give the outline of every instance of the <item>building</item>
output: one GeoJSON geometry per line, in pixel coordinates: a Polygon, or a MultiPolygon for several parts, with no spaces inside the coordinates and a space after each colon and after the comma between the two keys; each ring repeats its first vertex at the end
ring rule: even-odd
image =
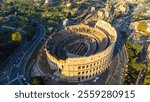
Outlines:
{"type": "Polygon", "coordinates": [[[51,35],[50,39],[46,42],[45,52],[47,56],[47,60],[51,69],[55,71],[55,75],[59,77],[63,80],[66,80],[70,82],[81,82],[89,80],[94,78],[104,72],[109,66],[112,60],[113,52],[117,37],[117,35],[115,29],[108,23],[104,21],[100,20],[95,24],[95,27],[91,27],[87,25],[82,25],[84,24],[69,26],[62,30],[58,32],[51,35]]]}

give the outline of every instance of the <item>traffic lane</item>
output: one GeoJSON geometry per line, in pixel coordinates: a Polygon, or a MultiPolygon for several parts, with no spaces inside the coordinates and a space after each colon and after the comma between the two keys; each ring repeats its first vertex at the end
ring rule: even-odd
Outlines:
{"type": "MultiPolygon", "coordinates": [[[[18,68],[21,70],[18,71],[21,76],[21,74],[25,75],[26,78],[24,79],[30,79],[28,77],[30,76],[26,76],[25,71],[25,66],[24,68],[25,65],[23,64],[26,64],[27,60],[30,56],[32,53],[33,49],[35,49],[38,44],[42,39],[43,34],[45,37],[46,31],[44,30],[44,26],[43,28],[42,24],[38,32],[39,34],[37,35],[40,35],[36,38],[36,42],[35,40],[34,42],[30,47],[24,56],[21,62],[20,61],[21,68],[18,68]],[[33,47],[32,48],[32,46],[33,46],[33,47]]],[[[21,81],[23,85],[23,83],[25,82],[21,81]]]]}
{"type": "MultiPolygon", "coordinates": [[[[15,65],[17,63],[15,61],[23,55],[19,52],[21,52],[24,51],[26,47],[26,45],[22,50],[17,52],[16,56],[14,56],[14,57],[11,62],[12,63],[9,63],[6,69],[9,70],[11,70],[11,67],[15,65]]],[[[19,62],[19,61],[18,60],[18,62],[19,62]]]]}
{"type": "Polygon", "coordinates": [[[31,46],[28,50],[24,56],[24,57],[21,62],[20,64],[22,67],[18,69],[21,69],[18,71],[20,74],[24,74],[24,69],[21,68],[23,68],[23,63],[26,62],[26,61],[31,54],[29,53],[31,53],[33,49],[40,40],[40,39],[42,35],[42,29],[40,29],[40,34],[38,35],[40,35],[38,39],[32,44],[34,45],[31,45],[31,46]]]}
{"type": "Polygon", "coordinates": [[[88,83],[90,85],[105,85],[105,83],[109,74],[109,71],[111,70],[108,69],[100,75],[96,77],[99,77],[98,81],[97,79],[95,83],[93,80],[95,80],[95,78],[88,83]]]}
{"type": "Polygon", "coordinates": [[[120,55],[122,55],[120,60],[121,60],[120,66],[118,67],[120,67],[119,74],[120,78],[118,80],[120,84],[121,84],[123,80],[123,76],[125,71],[125,66],[127,61],[125,55],[125,51],[124,53],[125,48],[123,49],[122,50],[122,54],[120,55]]]}
{"type": "Polygon", "coordinates": [[[125,48],[122,49],[120,51],[118,48],[118,52],[119,51],[117,55],[118,55],[118,61],[119,59],[118,64],[118,66],[117,66],[115,71],[111,77],[110,78],[108,82],[108,84],[113,84],[113,82],[112,80],[116,79],[117,81],[117,83],[115,81],[114,83],[118,84],[120,83],[121,79],[121,77],[119,76],[121,76],[123,71],[121,71],[125,68],[123,67],[125,62],[124,58],[123,54],[124,55],[123,49],[125,48]],[[120,63],[120,61],[121,61],[121,62],[120,63]]]}

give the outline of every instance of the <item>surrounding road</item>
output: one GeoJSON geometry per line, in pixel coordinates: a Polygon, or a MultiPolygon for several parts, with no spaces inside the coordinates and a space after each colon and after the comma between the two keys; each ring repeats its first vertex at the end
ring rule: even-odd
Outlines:
{"type": "MultiPolygon", "coordinates": [[[[126,17],[125,18],[122,23],[118,25],[117,21],[115,19],[112,23],[113,26],[116,27],[117,35],[118,35],[118,39],[116,45],[116,49],[115,47],[116,52],[113,54],[118,54],[116,55],[118,58],[118,65],[116,66],[112,66],[110,67],[116,67],[113,73],[114,74],[108,75],[108,77],[105,83],[105,84],[109,84],[112,85],[117,84],[121,85],[119,84],[124,84],[125,70],[128,60],[128,56],[125,45],[125,39],[123,38],[121,33],[120,33],[122,29],[126,26],[126,22],[127,23],[132,19],[133,15],[131,15],[133,14],[129,15],[126,17]]],[[[129,32],[128,30],[127,32],[129,32]]],[[[111,68],[113,69],[115,68],[111,68]]]]}

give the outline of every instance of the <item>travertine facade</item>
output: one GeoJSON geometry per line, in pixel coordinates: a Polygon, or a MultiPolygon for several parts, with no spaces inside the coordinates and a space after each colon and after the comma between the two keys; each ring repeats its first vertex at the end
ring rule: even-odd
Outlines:
{"type": "Polygon", "coordinates": [[[115,30],[110,24],[105,22],[101,20],[100,20],[96,23],[95,28],[90,27],[86,25],[78,25],[66,27],[65,29],[60,31],[55,34],[53,34],[47,42],[47,45],[45,50],[50,67],[51,68],[56,71],[57,71],[57,75],[61,78],[70,82],[80,82],[89,80],[101,74],[107,68],[108,68],[111,62],[114,48],[117,37],[116,31],[115,30]]]}

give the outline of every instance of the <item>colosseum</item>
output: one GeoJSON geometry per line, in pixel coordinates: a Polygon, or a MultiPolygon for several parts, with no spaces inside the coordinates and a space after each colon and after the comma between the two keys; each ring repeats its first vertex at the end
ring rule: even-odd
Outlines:
{"type": "Polygon", "coordinates": [[[63,80],[65,80],[69,82],[81,82],[89,80],[104,72],[109,66],[112,60],[113,52],[117,37],[117,35],[115,29],[108,23],[102,20],[98,20],[94,27],[91,27],[87,25],[82,25],[84,24],[70,26],[66,27],[62,30],[52,34],[48,40],[47,39],[45,50],[47,58],[48,63],[51,69],[55,70],[55,74],[61,78],[63,80]]]}

